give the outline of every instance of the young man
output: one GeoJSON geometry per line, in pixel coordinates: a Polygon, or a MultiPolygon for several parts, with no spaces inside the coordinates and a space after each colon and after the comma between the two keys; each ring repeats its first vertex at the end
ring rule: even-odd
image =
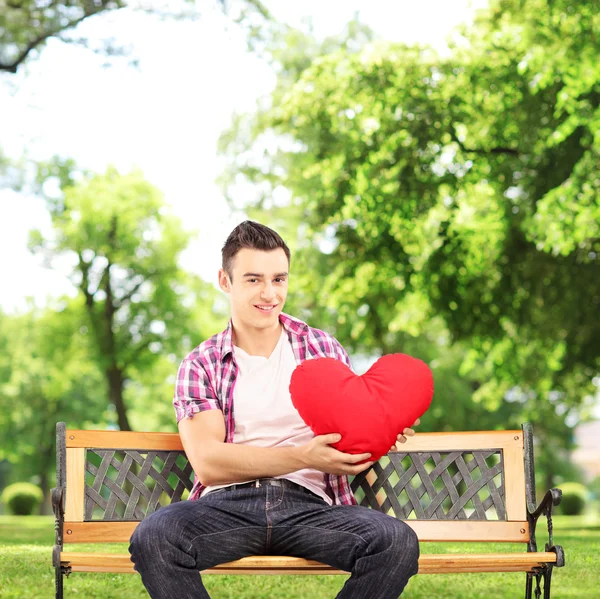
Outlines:
{"type": "MultiPolygon", "coordinates": [[[[418,567],[419,546],[415,533],[403,522],[374,510],[357,506],[347,478],[371,467],[370,454],[350,455],[330,446],[341,438],[338,434],[314,435],[292,405],[288,388],[293,369],[304,360],[331,356],[351,366],[346,352],[335,338],[281,312],[287,297],[291,252],[276,231],[248,220],[234,229],[223,246],[219,285],[230,297],[231,319],[227,329],[202,343],[183,360],[178,373],[174,401],[181,439],[196,476],[190,500],[171,504],[146,517],[135,530],[130,543],[131,558],[150,596],[155,599],[209,599],[198,571],[247,556],[264,554],[294,556],[317,560],[351,573],[337,599],[397,599],[418,567]]],[[[413,429],[405,429],[397,441],[404,442],[413,429]]]]}

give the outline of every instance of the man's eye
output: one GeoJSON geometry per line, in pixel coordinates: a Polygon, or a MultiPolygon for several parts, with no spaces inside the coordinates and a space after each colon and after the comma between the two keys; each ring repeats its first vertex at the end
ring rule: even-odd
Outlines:
{"type": "Polygon", "coordinates": [[[285,278],[276,278],[275,281],[278,282],[285,282],[285,278]]]}
{"type": "Polygon", "coordinates": [[[248,282],[252,283],[257,281],[258,280],[254,278],[252,279],[248,279],[248,282]]]}

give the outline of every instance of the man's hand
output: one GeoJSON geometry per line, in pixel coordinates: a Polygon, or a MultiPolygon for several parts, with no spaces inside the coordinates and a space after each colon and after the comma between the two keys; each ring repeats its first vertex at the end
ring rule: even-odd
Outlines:
{"type": "Polygon", "coordinates": [[[350,454],[339,451],[329,445],[337,442],[341,439],[341,435],[336,433],[316,436],[308,443],[301,447],[303,459],[307,468],[312,468],[326,473],[338,475],[356,475],[372,465],[375,461],[370,461],[360,464],[359,463],[371,457],[371,453],[355,454],[350,454]]]}
{"type": "MultiPolygon", "coordinates": [[[[403,433],[398,435],[396,443],[389,450],[395,452],[400,450],[400,445],[406,442],[408,437],[414,436],[415,432],[412,428],[407,428],[404,429],[403,433]]],[[[417,419],[412,426],[418,426],[420,423],[420,419],[417,419]]]]}

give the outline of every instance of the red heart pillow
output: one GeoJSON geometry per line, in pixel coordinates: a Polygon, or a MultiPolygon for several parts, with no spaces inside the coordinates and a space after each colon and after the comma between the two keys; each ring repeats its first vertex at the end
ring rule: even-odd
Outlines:
{"type": "Polygon", "coordinates": [[[389,354],[378,359],[364,375],[360,376],[353,373],[347,365],[333,358],[320,358],[305,361],[296,367],[291,377],[290,388],[292,403],[306,423],[316,435],[340,432],[342,439],[333,446],[340,451],[355,454],[369,452],[375,461],[387,453],[405,427],[410,427],[428,408],[432,400],[434,389],[432,372],[424,362],[405,354],[389,354]]]}

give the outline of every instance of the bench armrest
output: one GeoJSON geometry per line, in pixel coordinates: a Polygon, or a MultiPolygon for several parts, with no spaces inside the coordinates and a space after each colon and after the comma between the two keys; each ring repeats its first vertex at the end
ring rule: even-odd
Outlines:
{"type": "Polygon", "coordinates": [[[63,488],[51,488],[51,494],[52,506],[53,512],[56,518],[64,518],[65,508],[65,497],[63,488]]]}
{"type": "Polygon", "coordinates": [[[530,515],[536,520],[543,514],[551,517],[552,507],[557,506],[561,503],[562,497],[562,490],[557,488],[553,488],[547,492],[541,502],[537,507],[530,515]]]}
{"type": "Polygon", "coordinates": [[[565,562],[563,547],[554,545],[552,515],[553,507],[558,506],[562,498],[562,490],[554,488],[547,492],[541,502],[534,511],[529,511],[527,516],[530,526],[530,540],[528,544],[528,551],[537,551],[537,544],[535,536],[536,526],[538,521],[541,516],[545,516],[547,521],[548,541],[545,545],[545,551],[550,551],[556,553],[557,557],[556,567],[563,567],[565,562]]]}

